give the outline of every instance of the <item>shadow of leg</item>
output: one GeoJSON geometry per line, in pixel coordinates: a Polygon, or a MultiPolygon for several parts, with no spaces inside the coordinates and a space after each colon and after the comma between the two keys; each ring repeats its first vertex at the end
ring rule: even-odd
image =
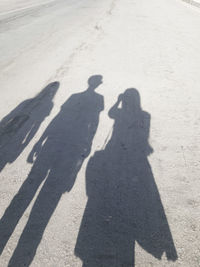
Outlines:
{"type": "Polygon", "coordinates": [[[46,175],[46,169],[42,171],[44,172],[43,173],[37,174],[37,168],[33,167],[28,177],[21,187],[18,192],[13,199],[10,204],[7,208],[3,216],[0,221],[0,254],[1,254],[8,241],[24,212],[30,203],[34,196],[38,188],[45,177],[46,175]]]}
{"type": "Polygon", "coordinates": [[[40,192],[32,209],[29,219],[25,228],[21,236],[17,246],[11,259],[8,265],[13,267],[20,266],[29,266],[31,263],[36,253],[37,248],[41,240],[46,227],[61,197],[62,193],[56,186],[56,181],[52,179],[51,180],[47,178],[47,179],[40,192]]]}

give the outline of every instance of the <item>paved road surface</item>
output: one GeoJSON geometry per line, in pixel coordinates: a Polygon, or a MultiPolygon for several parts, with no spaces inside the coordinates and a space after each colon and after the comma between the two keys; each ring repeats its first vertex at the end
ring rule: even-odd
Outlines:
{"type": "Polygon", "coordinates": [[[199,9],[188,5],[178,0],[108,0],[96,1],[90,0],[18,1],[18,0],[1,1],[0,22],[0,86],[1,90],[0,107],[0,204],[0,266],[68,266],[72,267],[171,266],[200,266],[200,197],[199,193],[200,135],[199,81],[200,73],[200,16],[199,9]]]}

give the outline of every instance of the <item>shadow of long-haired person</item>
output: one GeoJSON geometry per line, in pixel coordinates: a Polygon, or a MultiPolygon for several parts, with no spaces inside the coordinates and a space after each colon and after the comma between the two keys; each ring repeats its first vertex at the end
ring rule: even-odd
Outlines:
{"type": "Polygon", "coordinates": [[[20,218],[34,196],[40,184],[45,181],[32,208],[28,221],[20,238],[16,248],[9,263],[9,266],[29,266],[33,259],[37,248],[42,238],[45,229],[63,193],[70,191],[74,184],[76,176],[84,160],[89,154],[91,149],[92,141],[98,125],[100,112],[104,109],[104,103],[103,96],[94,91],[102,82],[102,76],[96,75],[88,79],[89,86],[87,90],[81,93],[74,94],[63,104],[59,113],[52,121],[46,129],[38,142],[34,147],[27,161],[32,162],[36,156],[31,172],[15,196],[7,209],[0,223],[0,236],[1,244],[5,245],[6,242],[12,233],[20,218]]]}
{"type": "Polygon", "coordinates": [[[24,101],[20,104],[12,111],[5,117],[1,120],[0,125],[0,171],[4,168],[7,163],[11,163],[15,161],[32,139],[36,133],[44,119],[49,115],[53,107],[53,98],[57,91],[59,86],[59,82],[53,82],[47,86],[37,95],[33,98],[24,101]]]}
{"type": "Polygon", "coordinates": [[[104,150],[97,151],[89,161],[86,172],[86,189],[88,200],[80,228],[75,249],[75,253],[83,262],[83,267],[108,267],[112,266],[117,267],[134,267],[134,253],[135,241],[137,241],[143,249],[158,259],[165,253],[168,260],[176,260],[177,256],[175,248],[163,207],[147,156],[153,151],[148,142],[150,123],[150,115],[142,110],[140,104],[140,97],[137,89],[127,89],[124,94],[120,95],[115,105],[109,110],[109,117],[115,120],[111,139],[106,146],[104,150]]]}

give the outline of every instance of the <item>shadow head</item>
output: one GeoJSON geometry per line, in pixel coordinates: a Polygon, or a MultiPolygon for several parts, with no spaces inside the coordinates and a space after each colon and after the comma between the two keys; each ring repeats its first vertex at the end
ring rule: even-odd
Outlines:
{"type": "Polygon", "coordinates": [[[47,85],[36,97],[39,99],[45,98],[48,97],[51,99],[53,99],[60,85],[61,84],[57,81],[53,82],[47,85]]]}
{"type": "Polygon", "coordinates": [[[128,90],[127,88],[122,96],[122,108],[123,108],[135,111],[136,110],[140,110],[141,108],[141,104],[140,95],[137,89],[133,88],[128,88],[128,90]]]}
{"type": "Polygon", "coordinates": [[[89,88],[87,89],[91,90],[95,90],[99,85],[103,83],[103,76],[101,75],[95,75],[91,76],[88,80],[88,82],[89,88]]]}

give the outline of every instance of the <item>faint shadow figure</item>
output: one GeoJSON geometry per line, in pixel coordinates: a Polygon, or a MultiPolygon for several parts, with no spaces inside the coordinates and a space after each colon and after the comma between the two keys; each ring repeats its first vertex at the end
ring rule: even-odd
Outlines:
{"type": "Polygon", "coordinates": [[[77,174],[84,160],[90,153],[92,142],[94,136],[98,125],[100,112],[104,109],[104,103],[103,96],[94,91],[102,82],[102,76],[96,75],[88,79],[89,87],[85,92],[72,95],[62,106],[60,111],[48,126],[38,142],[34,147],[27,161],[32,162],[35,156],[36,159],[28,177],[8,207],[0,223],[0,239],[2,244],[1,249],[3,248],[25,210],[34,196],[40,184],[44,181],[43,185],[31,211],[29,218],[8,266],[29,266],[33,259],[46,227],[63,193],[68,192],[72,189],[77,174]]]}
{"type": "Polygon", "coordinates": [[[127,89],[124,94],[119,96],[118,100],[114,106],[109,110],[109,116],[115,120],[112,136],[104,150],[96,152],[89,162],[86,171],[86,191],[88,196],[88,200],[80,228],[75,249],[75,253],[83,262],[83,267],[111,267],[134,267],[134,256],[135,240],[139,243],[141,247],[156,258],[161,259],[162,254],[166,253],[167,259],[175,261],[177,257],[176,251],[156,184],[147,157],[153,151],[148,142],[150,123],[150,115],[142,110],[140,104],[140,97],[137,89],[127,89]]]}
{"type": "Polygon", "coordinates": [[[53,82],[47,86],[35,97],[31,99],[26,100],[19,105],[11,112],[7,116],[1,120],[0,125],[0,171],[4,168],[7,163],[11,163],[15,161],[32,139],[38,130],[41,124],[44,120],[50,113],[53,107],[53,98],[57,91],[59,87],[59,82],[53,82]]]}

